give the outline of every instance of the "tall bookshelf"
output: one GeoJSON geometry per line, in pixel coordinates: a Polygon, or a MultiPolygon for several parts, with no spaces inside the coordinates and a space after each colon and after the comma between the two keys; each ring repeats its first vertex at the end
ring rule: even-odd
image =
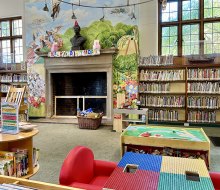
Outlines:
{"type": "Polygon", "coordinates": [[[167,122],[181,122],[185,121],[185,116],[186,86],[185,68],[181,66],[139,66],[139,98],[141,103],[141,107],[149,109],[148,117],[150,121],[167,122]]]}
{"type": "Polygon", "coordinates": [[[193,64],[177,65],[160,66],[147,66],[139,65],[139,97],[141,104],[141,108],[149,108],[149,122],[154,123],[179,123],[202,124],[220,124],[220,64],[193,64]]]}
{"type": "Polygon", "coordinates": [[[187,107],[187,122],[192,123],[220,123],[220,64],[194,64],[192,65],[187,65],[187,107]]]}

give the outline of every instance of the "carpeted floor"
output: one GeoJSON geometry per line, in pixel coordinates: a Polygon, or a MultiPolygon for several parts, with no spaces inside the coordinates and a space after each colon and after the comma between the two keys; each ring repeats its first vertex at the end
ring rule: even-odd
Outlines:
{"type": "Polygon", "coordinates": [[[62,163],[64,159],[68,153],[74,146],[79,145],[83,145],[88,147],[92,149],[94,153],[96,159],[109,160],[118,162],[120,159],[120,134],[115,132],[111,132],[112,128],[107,126],[101,127],[97,130],[86,130],[78,129],[76,125],[70,124],[56,124],[42,123],[38,123],[39,134],[34,137],[34,146],[40,149],[40,160],[39,158],[40,169],[38,173],[30,179],[47,182],[54,183],[58,184],[59,177],[59,173],[62,163]]]}
{"type": "MultiPolygon", "coordinates": [[[[105,126],[101,127],[97,130],[86,130],[78,129],[76,125],[72,124],[65,124],[43,123],[37,123],[39,131],[40,131],[38,135],[34,137],[34,146],[40,149],[40,161],[39,159],[40,168],[39,172],[30,179],[58,184],[59,180],[59,173],[62,163],[64,159],[68,153],[74,146],[79,145],[84,145],[90,147],[93,151],[96,159],[109,160],[118,162],[120,159],[120,133],[111,132],[112,128],[111,126],[105,126]]],[[[213,171],[220,171],[220,147],[216,147],[211,143],[211,165],[210,169],[213,171]]],[[[216,136],[216,134],[220,136],[220,128],[209,128],[204,128],[204,129],[208,136],[216,136]]]]}

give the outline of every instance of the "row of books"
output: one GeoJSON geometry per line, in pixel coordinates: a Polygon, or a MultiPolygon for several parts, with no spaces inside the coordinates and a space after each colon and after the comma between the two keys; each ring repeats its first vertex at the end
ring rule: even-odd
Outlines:
{"type": "Polygon", "coordinates": [[[1,75],[0,77],[0,81],[3,82],[27,82],[27,74],[4,74],[6,75],[1,75]]]}
{"type": "Polygon", "coordinates": [[[152,56],[144,57],[140,57],[139,60],[139,66],[158,66],[173,65],[173,55],[161,56],[156,56],[150,55],[152,56]]]}
{"type": "Polygon", "coordinates": [[[213,68],[203,69],[199,68],[197,69],[189,69],[188,72],[188,79],[195,80],[213,79],[220,79],[220,69],[218,68],[213,68]]]}
{"type": "Polygon", "coordinates": [[[148,113],[149,120],[162,121],[178,121],[178,111],[172,110],[154,110],[150,109],[148,113]]]}
{"type": "Polygon", "coordinates": [[[188,83],[188,92],[191,93],[214,93],[219,94],[220,92],[220,83],[218,82],[196,82],[194,83],[188,83]]]}
{"type": "Polygon", "coordinates": [[[28,153],[27,149],[21,149],[13,148],[11,152],[5,151],[0,151],[0,174],[3,175],[10,176],[14,176],[19,177],[27,175],[29,170],[28,159],[28,153]]]}
{"type": "Polygon", "coordinates": [[[188,97],[187,102],[188,107],[191,108],[204,108],[215,109],[219,108],[219,101],[218,97],[188,97]]]}
{"type": "MultiPolygon", "coordinates": [[[[29,171],[28,155],[28,151],[29,150],[25,149],[12,148],[10,152],[8,151],[0,151],[0,175],[4,175],[9,176],[19,177],[27,175],[29,171]]],[[[34,167],[38,165],[39,153],[39,149],[33,148],[33,165],[34,167]]]]}
{"type": "Polygon", "coordinates": [[[143,83],[139,83],[139,92],[153,92],[151,93],[156,92],[154,93],[158,92],[165,93],[170,91],[170,83],[164,83],[160,84],[156,83],[147,83],[141,82],[143,83]]]}
{"type": "Polygon", "coordinates": [[[185,74],[184,70],[170,70],[154,71],[150,71],[146,70],[146,71],[142,69],[140,73],[139,72],[140,76],[140,80],[149,81],[169,81],[184,80],[185,78],[185,74]]]}
{"type": "Polygon", "coordinates": [[[192,111],[188,112],[188,120],[186,121],[190,122],[209,123],[215,123],[216,121],[216,112],[214,111],[192,111]]]}
{"type": "Polygon", "coordinates": [[[2,84],[1,84],[0,88],[0,92],[7,93],[9,89],[10,85],[2,84]]]}
{"type": "Polygon", "coordinates": [[[152,106],[159,107],[184,107],[185,105],[185,97],[183,96],[150,96],[140,95],[140,101],[142,106],[149,106],[154,107],[152,106]]]}

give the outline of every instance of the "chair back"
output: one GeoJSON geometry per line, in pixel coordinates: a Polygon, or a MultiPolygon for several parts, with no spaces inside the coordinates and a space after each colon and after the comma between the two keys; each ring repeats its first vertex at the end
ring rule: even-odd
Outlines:
{"type": "Polygon", "coordinates": [[[82,146],[76,146],[75,148],[71,150],[65,159],[61,168],[59,179],[61,185],[64,185],[69,186],[73,183],[76,182],[83,183],[87,183],[87,184],[93,179],[94,175],[94,157],[93,153],[89,148],[82,146]]]}
{"type": "Polygon", "coordinates": [[[22,101],[25,90],[25,86],[21,88],[16,88],[12,86],[10,86],[10,87],[7,94],[6,99],[5,101],[11,103],[15,103],[19,106],[17,107],[20,107],[21,101],[22,101]]]}

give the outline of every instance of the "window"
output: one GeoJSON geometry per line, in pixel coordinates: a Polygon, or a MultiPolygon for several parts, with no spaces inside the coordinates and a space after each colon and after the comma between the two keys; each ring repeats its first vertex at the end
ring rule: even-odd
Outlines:
{"type": "Polygon", "coordinates": [[[23,61],[23,50],[22,31],[22,21],[21,17],[18,17],[14,18],[0,19],[0,57],[3,59],[0,59],[1,62],[4,63],[19,63],[23,61]]]}
{"type": "Polygon", "coordinates": [[[172,54],[178,56],[186,55],[203,53],[205,54],[220,53],[220,0],[167,0],[167,5],[165,10],[162,9],[161,1],[158,0],[159,8],[159,54],[162,55],[172,54]]]}

